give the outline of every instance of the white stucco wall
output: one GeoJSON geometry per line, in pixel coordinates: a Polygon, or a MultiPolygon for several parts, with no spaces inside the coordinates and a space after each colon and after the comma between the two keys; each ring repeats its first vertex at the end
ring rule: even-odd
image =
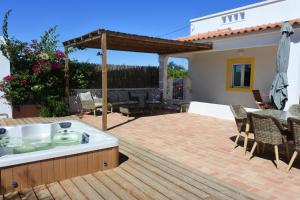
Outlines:
{"type": "Polygon", "coordinates": [[[210,103],[230,105],[231,104],[240,104],[246,107],[255,108],[256,106],[251,92],[242,92],[226,91],[226,63],[228,59],[241,58],[243,57],[248,58],[252,57],[256,59],[254,73],[254,89],[259,89],[262,94],[268,95],[276,69],[276,58],[277,46],[270,46],[268,47],[263,47],[244,49],[243,56],[239,55],[237,50],[204,53],[194,54],[190,59],[189,73],[192,83],[192,95],[193,101],[206,102],[210,103]]]}
{"type": "Polygon", "coordinates": [[[300,18],[300,0],[270,0],[242,7],[235,9],[222,12],[198,18],[191,20],[191,35],[221,29],[227,28],[236,29],[265,24],[279,22],[293,19],[300,18]],[[234,22],[224,24],[222,20],[222,16],[227,16],[244,11],[245,15],[245,19],[234,22]]]}
{"type": "MultiPolygon", "coordinates": [[[[0,81],[1,81],[3,77],[10,74],[10,65],[8,60],[3,56],[1,52],[0,53],[0,81]]],[[[11,108],[7,103],[5,99],[1,98],[3,94],[4,93],[0,92],[0,113],[5,113],[9,115],[10,117],[12,116],[12,112],[11,108]]],[[[2,40],[2,38],[0,35],[0,40],[2,40]]]]}
{"type": "Polygon", "coordinates": [[[285,109],[287,109],[293,104],[299,104],[300,92],[300,42],[294,42],[292,43],[291,44],[290,50],[289,65],[288,71],[287,73],[289,86],[288,87],[288,99],[289,99],[286,105],[285,109]]]}
{"type": "MultiPolygon", "coordinates": [[[[216,104],[200,102],[192,101],[190,104],[190,106],[188,112],[190,113],[203,115],[218,118],[228,120],[234,120],[234,117],[232,113],[229,105],[216,104]]],[[[259,109],[248,108],[245,108],[247,112],[256,111],[259,109]]]]}

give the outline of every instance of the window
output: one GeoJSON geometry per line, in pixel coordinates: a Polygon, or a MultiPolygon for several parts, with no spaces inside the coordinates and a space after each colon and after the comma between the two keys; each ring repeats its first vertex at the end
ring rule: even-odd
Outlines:
{"type": "Polygon", "coordinates": [[[245,20],[245,12],[236,12],[238,13],[229,14],[231,15],[226,15],[221,17],[223,24],[227,24],[241,21],[245,20]]]}
{"type": "Polygon", "coordinates": [[[245,18],[245,12],[241,12],[240,15],[241,20],[244,20],[245,18]]]}
{"type": "Polygon", "coordinates": [[[223,16],[222,19],[223,23],[226,23],[226,18],[227,20],[226,16],[223,16]]]}
{"type": "Polygon", "coordinates": [[[238,14],[234,14],[234,18],[236,22],[237,20],[238,22],[239,18],[238,14]]]}
{"type": "Polygon", "coordinates": [[[227,82],[226,89],[232,91],[240,91],[249,92],[251,91],[253,87],[254,73],[254,67],[255,59],[253,58],[246,58],[242,59],[232,59],[227,61],[227,82]]]}

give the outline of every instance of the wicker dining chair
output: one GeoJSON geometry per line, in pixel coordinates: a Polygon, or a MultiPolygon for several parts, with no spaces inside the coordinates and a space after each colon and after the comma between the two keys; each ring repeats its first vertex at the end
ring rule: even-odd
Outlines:
{"type": "Polygon", "coordinates": [[[288,125],[290,133],[293,133],[294,139],[294,144],[295,144],[294,148],[294,152],[287,168],[287,172],[288,171],[291,169],[292,165],[296,158],[298,154],[299,151],[300,153],[300,119],[296,118],[294,118],[290,117],[289,119],[288,117],[288,125]]]}
{"type": "Polygon", "coordinates": [[[262,98],[260,91],[261,90],[252,90],[252,93],[255,100],[255,102],[258,108],[264,110],[264,109],[268,109],[272,108],[272,103],[270,102],[265,102],[262,98]]]}
{"type": "Polygon", "coordinates": [[[250,118],[250,123],[251,123],[253,127],[254,137],[254,141],[255,141],[251,150],[249,160],[251,159],[256,148],[259,142],[260,143],[265,144],[269,144],[274,146],[276,162],[276,166],[278,169],[279,161],[279,155],[278,146],[281,144],[285,144],[286,152],[287,157],[289,158],[289,152],[288,145],[287,141],[288,129],[284,128],[280,122],[275,118],[271,116],[252,113],[249,114],[250,118]]]}
{"type": "Polygon", "coordinates": [[[294,116],[300,116],[300,105],[298,104],[293,104],[295,105],[291,105],[288,110],[289,113],[294,116]]]}
{"type": "Polygon", "coordinates": [[[235,119],[236,125],[237,125],[238,133],[238,134],[235,139],[234,148],[233,148],[234,150],[237,146],[238,141],[240,137],[243,132],[245,133],[244,147],[244,151],[246,154],[247,144],[249,131],[250,130],[246,131],[247,123],[247,113],[245,109],[240,105],[230,105],[230,108],[235,119]]]}

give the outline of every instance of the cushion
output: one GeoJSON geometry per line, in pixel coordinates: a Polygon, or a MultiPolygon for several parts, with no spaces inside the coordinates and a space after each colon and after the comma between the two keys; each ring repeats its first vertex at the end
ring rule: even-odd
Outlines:
{"type": "Polygon", "coordinates": [[[80,100],[83,101],[93,101],[93,100],[92,96],[90,92],[87,92],[83,93],[79,93],[80,100]]]}

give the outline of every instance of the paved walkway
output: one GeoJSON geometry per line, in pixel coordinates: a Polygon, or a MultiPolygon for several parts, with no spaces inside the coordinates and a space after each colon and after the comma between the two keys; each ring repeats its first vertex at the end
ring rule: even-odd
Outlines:
{"type": "MultiPolygon", "coordinates": [[[[241,145],[234,152],[232,149],[234,142],[232,137],[236,134],[236,130],[234,122],[186,113],[169,114],[136,118],[127,122],[127,118],[117,113],[108,114],[108,123],[109,131],[126,140],[137,145],[142,146],[160,154],[166,156],[207,174],[219,178],[225,182],[242,189],[251,192],[266,199],[286,199],[291,200],[296,199],[300,199],[300,192],[299,188],[300,182],[300,165],[299,160],[295,163],[295,167],[287,174],[285,171],[287,164],[283,153],[281,159],[278,170],[272,161],[273,157],[273,150],[266,151],[265,155],[260,155],[260,157],[255,157],[249,162],[243,154],[241,145]]],[[[96,126],[101,127],[101,116],[96,117],[85,115],[83,120],[96,126]]]]}

